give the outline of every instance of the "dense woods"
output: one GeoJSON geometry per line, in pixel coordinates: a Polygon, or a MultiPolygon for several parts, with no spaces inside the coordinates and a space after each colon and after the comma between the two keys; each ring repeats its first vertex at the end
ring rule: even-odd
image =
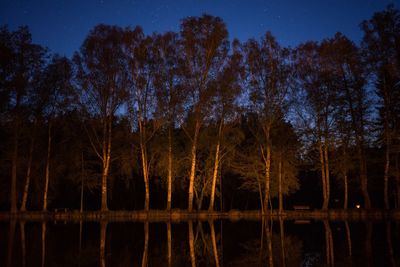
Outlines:
{"type": "Polygon", "coordinates": [[[79,50],[70,59],[54,54],[34,42],[27,26],[11,31],[4,25],[0,31],[0,208],[11,212],[65,208],[79,210],[125,210],[174,209],[200,210],[261,209],[266,213],[271,209],[289,209],[296,205],[308,205],[316,209],[352,208],[358,203],[364,208],[398,209],[400,201],[400,11],[391,6],[360,24],[364,35],[359,45],[340,33],[320,41],[310,41],[295,47],[283,47],[269,31],[258,39],[241,42],[229,37],[227,28],[221,18],[208,15],[184,18],[179,31],[146,35],[140,27],[128,28],[100,24],[90,31],[79,50]]]}

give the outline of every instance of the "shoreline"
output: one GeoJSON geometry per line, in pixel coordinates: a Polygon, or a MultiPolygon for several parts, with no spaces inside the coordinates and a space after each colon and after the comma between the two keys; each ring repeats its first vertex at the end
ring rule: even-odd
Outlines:
{"type": "Polygon", "coordinates": [[[13,220],[30,221],[100,221],[104,220],[113,221],[174,221],[178,222],[180,221],[197,220],[201,221],[214,220],[219,220],[221,219],[234,221],[243,220],[260,220],[263,218],[269,218],[273,220],[285,219],[286,220],[306,219],[311,220],[336,220],[340,221],[347,220],[353,221],[362,220],[400,220],[400,210],[377,210],[373,209],[369,210],[358,209],[342,210],[335,209],[327,210],[285,210],[281,212],[277,210],[273,210],[267,214],[262,214],[261,210],[251,210],[247,211],[233,210],[225,212],[213,211],[215,212],[203,211],[197,211],[189,212],[186,210],[175,210],[170,211],[164,210],[152,210],[146,211],[142,210],[134,211],[83,211],[85,212],[67,210],[43,212],[41,211],[30,211],[13,213],[7,212],[0,212],[0,221],[9,221],[13,220]]]}

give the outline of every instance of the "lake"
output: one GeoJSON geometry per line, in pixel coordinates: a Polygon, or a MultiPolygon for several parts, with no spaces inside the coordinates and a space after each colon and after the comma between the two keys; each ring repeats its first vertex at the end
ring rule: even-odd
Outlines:
{"type": "Polygon", "coordinates": [[[400,266],[400,221],[330,221],[308,220],[276,220],[263,221],[257,220],[240,220],[236,221],[224,220],[167,222],[72,222],[4,221],[0,222],[0,266],[138,266],[300,266],[400,266]]]}

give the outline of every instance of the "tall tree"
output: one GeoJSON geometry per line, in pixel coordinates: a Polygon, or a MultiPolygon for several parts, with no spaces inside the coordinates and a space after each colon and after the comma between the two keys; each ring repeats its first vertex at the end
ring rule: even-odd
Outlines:
{"type": "Polygon", "coordinates": [[[156,71],[153,77],[153,81],[156,92],[156,98],[157,104],[156,115],[157,119],[163,123],[162,127],[167,133],[167,149],[163,146],[161,146],[166,153],[161,152],[159,164],[166,171],[167,181],[167,204],[166,209],[170,210],[172,206],[172,193],[173,177],[176,171],[176,163],[174,159],[174,130],[183,113],[183,104],[185,100],[185,96],[180,79],[182,75],[180,65],[182,58],[179,57],[180,54],[179,37],[176,33],[170,32],[155,37],[155,57],[156,71]]]}
{"type": "Polygon", "coordinates": [[[34,78],[42,69],[46,54],[46,49],[38,45],[32,43],[32,37],[27,27],[20,27],[17,31],[11,32],[5,26],[0,29],[0,48],[1,52],[0,69],[0,92],[2,109],[8,114],[8,118],[12,120],[13,130],[13,134],[11,146],[11,178],[10,201],[10,211],[13,213],[17,211],[17,179],[19,143],[22,119],[22,112],[27,101],[27,94],[28,90],[32,85],[34,78]]]}
{"type": "Polygon", "coordinates": [[[332,76],[330,59],[324,53],[325,44],[320,44],[313,42],[309,42],[299,46],[295,52],[295,60],[298,85],[301,89],[298,95],[298,114],[304,130],[306,141],[309,145],[309,150],[315,145],[318,151],[318,157],[321,174],[323,201],[322,209],[328,209],[330,194],[330,165],[329,154],[332,148],[333,134],[335,120],[334,120],[337,110],[335,88],[333,83],[334,79],[332,76]]]}
{"type": "Polygon", "coordinates": [[[248,84],[252,111],[256,112],[258,121],[257,125],[261,131],[255,130],[256,140],[259,145],[264,164],[264,178],[265,180],[263,192],[264,212],[268,212],[268,203],[270,196],[271,172],[271,165],[272,143],[271,132],[272,126],[280,114],[285,111],[285,100],[289,87],[290,70],[287,59],[289,55],[288,50],[280,46],[273,35],[268,31],[259,42],[253,39],[245,43],[244,48],[246,55],[246,61],[248,77],[248,84]]]}
{"type": "Polygon", "coordinates": [[[225,25],[220,18],[207,15],[200,17],[190,17],[183,20],[181,26],[181,34],[182,55],[185,60],[183,62],[184,80],[184,84],[187,91],[188,100],[186,105],[190,110],[187,115],[192,122],[192,131],[186,130],[191,141],[190,158],[189,184],[188,195],[188,210],[193,211],[194,184],[196,175],[197,149],[200,130],[207,112],[209,109],[211,93],[209,89],[209,83],[215,78],[227,56],[229,44],[228,39],[228,33],[225,25]]]}
{"type": "Polygon", "coordinates": [[[110,168],[112,145],[112,129],[114,116],[125,100],[127,95],[128,78],[126,60],[123,47],[124,36],[124,32],[120,27],[103,25],[97,25],[89,34],[81,47],[80,52],[75,54],[74,58],[77,68],[77,74],[78,88],[81,93],[81,101],[84,105],[88,113],[89,117],[88,122],[94,121],[89,118],[99,118],[101,130],[97,131],[96,126],[92,124],[91,127],[87,127],[87,131],[92,147],[102,164],[101,187],[101,210],[105,212],[108,208],[107,203],[107,184],[110,168]]]}
{"type": "Polygon", "coordinates": [[[50,165],[52,149],[52,126],[54,117],[60,115],[68,110],[68,106],[72,103],[73,98],[71,81],[72,75],[72,71],[70,63],[67,58],[61,58],[57,56],[54,56],[51,62],[46,67],[41,76],[39,84],[37,88],[38,92],[37,97],[41,98],[44,103],[43,110],[43,115],[47,120],[48,131],[47,138],[47,148],[45,170],[45,174],[43,196],[43,210],[46,211],[48,203],[48,192],[50,176],[50,165]]]}
{"type": "Polygon", "coordinates": [[[234,44],[234,51],[225,62],[222,70],[218,74],[217,78],[211,87],[214,88],[214,94],[212,100],[212,111],[211,119],[216,121],[218,126],[216,138],[213,169],[212,172],[211,189],[210,196],[209,211],[213,211],[216,192],[217,179],[221,165],[224,155],[231,150],[235,142],[229,142],[229,138],[225,138],[227,133],[227,124],[232,125],[236,112],[238,109],[237,99],[242,92],[241,79],[244,75],[244,70],[242,62],[242,55],[238,48],[239,43],[235,39],[234,44]]]}
{"type": "MultiPolygon", "coordinates": [[[[389,180],[391,164],[391,158],[394,151],[394,146],[398,143],[400,124],[400,63],[400,11],[389,5],[385,11],[375,13],[371,19],[363,22],[362,27],[364,34],[362,45],[366,62],[372,75],[372,80],[375,81],[377,94],[380,100],[379,115],[379,123],[382,128],[382,136],[385,152],[385,163],[383,179],[384,183],[383,189],[384,201],[384,206],[386,209],[390,208],[389,199],[389,180]]],[[[398,201],[400,201],[400,186],[397,186],[397,193],[398,201]]],[[[400,181],[396,181],[398,185],[400,181]]]]}
{"type": "Polygon", "coordinates": [[[354,43],[340,33],[337,33],[333,38],[325,40],[324,47],[325,55],[333,62],[331,70],[337,93],[337,105],[340,110],[336,113],[335,122],[337,135],[340,140],[343,159],[342,163],[342,176],[346,178],[349,167],[346,161],[349,156],[348,147],[354,139],[356,150],[361,188],[364,200],[365,207],[370,209],[371,205],[368,190],[368,185],[367,166],[365,149],[367,137],[366,133],[370,119],[370,111],[371,102],[366,85],[366,80],[360,52],[354,43]]]}
{"type": "Polygon", "coordinates": [[[145,186],[145,200],[144,209],[149,211],[150,205],[150,178],[151,156],[149,153],[149,142],[153,137],[158,126],[153,117],[153,125],[149,125],[156,107],[154,82],[153,78],[156,72],[156,65],[154,59],[154,53],[158,50],[154,45],[154,37],[145,37],[140,27],[127,31],[128,40],[127,44],[131,82],[131,86],[129,94],[129,109],[135,123],[139,137],[139,143],[142,173],[145,186]]]}

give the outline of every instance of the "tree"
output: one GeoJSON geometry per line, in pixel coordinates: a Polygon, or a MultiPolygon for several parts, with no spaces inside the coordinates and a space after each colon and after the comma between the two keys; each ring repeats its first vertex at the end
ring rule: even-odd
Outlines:
{"type": "Polygon", "coordinates": [[[0,29],[0,48],[1,52],[0,69],[0,86],[1,108],[7,114],[13,125],[13,134],[11,146],[11,178],[10,201],[10,212],[14,213],[17,212],[17,171],[19,143],[22,119],[22,113],[27,101],[27,94],[28,90],[32,85],[34,78],[42,69],[47,50],[39,45],[33,44],[31,35],[27,27],[20,27],[16,32],[10,32],[5,26],[0,29]]]}
{"type": "Polygon", "coordinates": [[[157,107],[155,116],[158,121],[162,122],[162,128],[166,129],[167,133],[167,148],[160,146],[164,152],[160,152],[160,158],[158,162],[161,168],[166,171],[167,181],[167,204],[166,209],[170,211],[172,204],[172,192],[173,176],[175,175],[177,166],[174,160],[174,136],[173,132],[183,113],[183,104],[185,101],[184,91],[181,84],[180,79],[182,75],[179,65],[183,59],[179,57],[180,53],[179,40],[179,36],[175,33],[169,32],[155,37],[155,57],[156,71],[153,76],[153,82],[156,92],[157,107]]]}
{"type": "Polygon", "coordinates": [[[72,71],[70,63],[66,58],[61,58],[56,55],[42,73],[37,90],[39,91],[36,96],[42,100],[44,105],[43,108],[43,114],[47,119],[48,128],[47,145],[47,151],[45,169],[45,183],[43,193],[43,211],[47,211],[48,197],[48,191],[50,176],[50,164],[52,148],[52,126],[54,117],[68,111],[67,107],[73,102],[72,86],[71,82],[72,75],[72,71]]]}
{"type": "Polygon", "coordinates": [[[78,89],[81,94],[81,101],[87,111],[89,117],[86,123],[91,123],[92,117],[99,118],[101,126],[101,130],[97,131],[96,126],[92,124],[91,127],[87,127],[87,132],[93,149],[102,163],[101,190],[101,211],[107,211],[107,181],[110,169],[112,141],[112,128],[114,116],[125,100],[127,95],[128,78],[126,60],[123,47],[124,36],[124,32],[120,27],[103,25],[100,24],[90,31],[79,52],[75,54],[74,59],[77,69],[77,73],[78,89]]]}
{"type": "Polygon", "coordinates": [[[211,116],[211,119],[216,121],[218,126],[215,148],[213,169],[212,174],[210,198],[209,211],[213,211],[218,173],[224,156],[232,150],[236,144],[240,140],[240,136],[234,133],[235,137],[239,137],[238,139],[234,138],[224,137],[230,132],[226,129],[227,124],[231,126],[236,118],[235,114],[238,109],[238,104],[235,102],[242,91],[241,84],[241,77],[244,76],[244,70],[242,62],[242,55],[238,49],[238,42],[234,41],[234,50],[225,63],[222,70],[218,73],[217,78],[211,85],[214,91],[214,95],[212,101],[213,105],[212,108],[214,116],[211,116]]]}
{"type": "Polygon", "coordinates": [[[220,18],[207,15],[200,17],[190,17],[183,20],[181,26],[181,34],[182,55],[184,59],[183,64],[184,84],[188,98],[186,105],[189,109],[187,113],[192,126],[190,131],[186,130],[191,141],[190,158],[189,184],[188,195],[188,210],[192,211],[193,207],[194,185],[196,174],[196,158],[199,135],[202,124],[209,108],[211,94],[209,84],[215,78],[227,55],[228,51],[228,33],[225,25],[220,18]]]}
{"type": "MultiPolygon", "coordinates": [[[[362,44],[365,62],[369,68],[369,71],[376,86],[377,95],[380,99],[379,116],[379,123],[381,126],[382,137],[385,150],[385,163],[383,179],[384,183],[383,193],[384,197],[384,208],[390,209],[389,198],[389,177],[391,161],[391,155],[394,151],[394,147],[399,140],[400,118],[400,87],[399,83],[400,79],[400,11],[389,5],[385,11],[375,13],[371,19],[363,22],[362,27],[364,34],[362,44]]],[[[397,201],[400,202],[400,181],[397,179],[397,201]]]]}
{"type": "Polygon", "coordinates": [[[129,62],[131,82],[131,86],[129,94],[129,109],[134,121],[136,122],[139,136],[139,142],[141,163],[143,178],[145,186],[145,202],[144,209],[149,211],[150,203],[150,186],[149,181],[150,177],[151,157],[149,154],[148,144],[158,127],[158,126],[153,119],[153,125],[150,125],[151,116],[155,109],[155,89],[153,83],[153,77],[156,72],[156,66],[154,60],[154,55],[157,49],[154,45],[154,37],[144,37],[141,28],[136,28],[127,32],[128,39],[127,46],[129,57],[129,62]]]}
{"type": "MultiPolygon", "coordinates": [[[[333,68],[331,72],[335,74],[334,80],[337,88],[337,98],[339,110],[336,114],[335,122],[337,135],[341,147],[343,159],[341,163],[341,174],[345,181],[345,190],[347,187],[347,176],[349,169],[349,146],[354,142],[356,147],[361,188],[366,209],[371,207],[368,189],[368,182],[366,156],[365,150],[367,139],[366,133],[370,119],[370,111],[371,102],[366,85],[366,79],[359,49],[347,38],[338,32],[333,38],[325,40],[325,53],[333,63],[333,68]]],[[[347,202],[347,192],[345,195],[345,205],[347,202]]]]}
{"type": "Polygon", "coordinates": [[[289,87],[290,70],[287,59],[289,55],[288,50],[281,47],[270,32],[267,32],[259,42],[253,39],[247,41],[244,45],[244,49],[246,56],[246,60],[251,108],[257,115],[257,121],[256,126],[261,128],[255,131],[257,144],[260,148],[261,155],[264,163],[264,179],[265,179],[263,192],[264,212],[268,212],[268,203],[270,196],[271,172],[271,164],[272,144],[271,131],[273,123],[277,120],[277,116],[285,111],[285,100],[289,87]]]}

